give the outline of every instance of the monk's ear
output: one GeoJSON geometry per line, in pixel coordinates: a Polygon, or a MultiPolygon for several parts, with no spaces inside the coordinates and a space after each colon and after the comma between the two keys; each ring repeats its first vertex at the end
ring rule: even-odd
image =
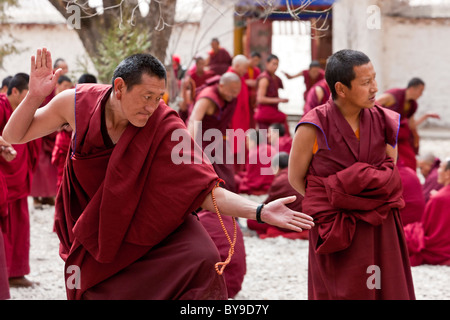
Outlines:
{"type": "Polygon", "coordinates": [[[126,89],[126,85],[123,79],[119,77],[114,80],[114,92],[117,99],[120,100],[122,96],[126,89]]]}
{"type": "Polygon", "coordinates": [[[344,98],[346,97],[345,90],[346,86],[344,84],[340,82],[336,82],[335,85],[336,95],[337,93],[338,97],[344,98]]]}

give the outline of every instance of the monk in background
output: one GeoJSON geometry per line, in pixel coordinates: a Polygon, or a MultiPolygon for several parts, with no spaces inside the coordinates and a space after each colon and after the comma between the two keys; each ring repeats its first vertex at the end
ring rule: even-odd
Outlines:
{"type": "Polygon", "coordinates": [[[156,58],[147,54],[132,55],[121,62],[115,71],[111,85],[85,84],[59,94],[43,108],[39,108],[47,95],[53,91],[61,71],[51,69],[51,53],[44,48],[38,50],[31,60],[30,88],[26,97],[12,115],[3,133],[4,141],[21,144],[58,130],[68,124],[74,131],[70,153],[56,204],[56,230],[61,242],[60,255],[66,263],[64,271],[67,296],[72,299],[225,299],[227,295],[224,279],[215,269],[220,258],[217,249],[204,228],[192,213],[200,208],[215,212],[217,207],[221,214],[262,221],[299,232],[314,225],[310,216],[287,209],[284,205],[293,201],[295,197],[277,200],[263,207],[217,186],[219,180],[212,166],[190,136],[178,114],[161,100],[166,90],[166,69],[156,58]],[[189,139],[191,149],[182,151],[194,162],[176,162],[179,140],[172,138],[174,132],[189,139]]]}
{"type": "Polygon", "coordinates": [[[425,180],[422,186],[425,203],[427,202],[432,194],[440,190],[444,186],[438,182],[438,171],[440,166],[441,160],[433,154],[430,153],[423,156],[418,157],[418,165],[419,169],[425,180]]]}
{"type": "Polygon", "coordinates": [[[304,197],[302,207],[304,212],[314,217],[316,227],[309,230],[308,299],[415,299],[408,253],[399,211],[404,205],[401,179],[395,163],[397,156],[396,142],[400,114],[374,104],[377,90],[376,74],[370,59],[362,52],[351,50],[341,50],[332,55],[327,62],[325,76],[333,97],[324,105],[315,108],[302,117],[295,134],[289,162],[289,182],[304,197]]]}
{"type": "Polygon", "coordinates": [[[405,227],[405,233],[409,251],[412,266],[417,266],[422,264],[441,265],[445,265],[450,266],[450,235],[449,231],[450,227],[450,159],[441,162],[438,172],[438,182],[444,186],[440,190],[430,197],[425,209],[425,212],[421,221],[405,227]]]}
{"type": "Polygon", "coordinates": [[[286,129],[286,133],[290,135],[286,114],[285,114],[279,110],[279,103],[285,103],[289,102],[289,99],[279,97],[279,89],[283,88],[282,80],[274,73],[278,70],[279,60],[277,56],[270,54],[267,59],[265,71],[261,73],[257,79],[257,95],[256,99],[257,107],[254,117],[257,124],[258,129],[267,129],[273,123],[283,123],[286,129]]]}
{"type": "Polygon", "coordinates": [[[305,87],[306,88],[303,95],[305,102],[308,93],[313,86],[320,81],[324,79],[325,72],[324,71],[321,67],[319,62],[317,61],[312,61],[309,66],[308,70],[303,70],[298,73],[294,75],[291,75],[285,72],[283,72],[288,79],[291,79],[299,77],[303,76],[305,87]]]}
{"type": "Polygon", "coordinates": [[[256,107],[257,82],[257,78],[261,73],[259,66],[261,59],[261,54],[258,52],[252,52],[250,55],[250,63],[247,72],[244,76],[246,84],[249,90],[249,95],[250,117],[250,127],[255,129],[256,125],[254,118],[254,115],[256,107]]]}
{"type": "Polygon", "coordinates": [[[326,103],[330,97],[331,93],[327,83],[325,79],[323,79],[319,81],[308,91],[305,101],[304,110],[304,114],[305,114],[316,107],[322,105],[326,103]]]}
{"type": "Polygon", "coordinates": [[[397,165],[400,176],[402,181],[403,189],[403,197],[405,202],[405,206],[400,209],[400,215],[402,220],[403,226],[405,226],[411,223],[417,222],[421,220],[424,213],[425,205],[425,201],[422,190],[422,186],[416,172],[412,169],[404,164],[402,160],[398,160],[397,165]]]}
{"type": "MultiPolygon", "coordinates": [[[[289,182],[288,175],[289,154],[285,152],[280,152],[273,157],[271,167],[274,173],[274,179],[267,193],[267,199],[263,202],[268,203],[274,200],[294,195],[296,196],[296,200],[288,205],[289,208],[296,211],[302,212],[302,206],[303,196],[293,189],[289,182]]],[[[291,239],[308,239],[308,230],[299,233],[265,224],[261,224],[249,219],[247,223],[248,228],[257,232],[258,236],[263,239],[280,236],[291,239]]]]}
{"type": "Polygon", "coordinates": [[[408,83],[407,88],[396,88],[390,89],[383,93],[377,100],[377,104],[397,112],[401,115],[401,119],[402,123],[399,134],[403,137],[399,143],[399,159],[403,160],[405,164],[415,170],[417,169],[416,155],[419,153],[420,138],[417,131],[417,127],[428,118],[435,118],[440,119],[439,115],[432,113],[426,113],[418,119],[415,119],[415,115],[418,109],[418,105],[417,101],[422,95],[425,88],[425,82],[419,78],[412,78],[408,83]]]}
{"type": "Polygon", "coordinates": [[[213,38],[211,41],[211,51],[208,52],[208,56],[206,60],[206,65],[209,67],[207,68],[217,75],[221,75],[225,73],[231,65],[232,61],[232,58],[228,52],[225,48],[221,47],[218,38],[213,38]]]}
{"type": "MultiPolygon", "coordinates": [[[[234,158],[234,152],[229,146],[229,138],[227,131],[235,114],[242,86],[241,76],[233,72],[226,72],[218,80],[203,88],[199,91],[188,122],[188,130],[195,141],[201,141],[202,151],[209,147],[215,150],[214,154],[208,155],[218,177],[224,181],[223,188],[233,192],[237,192],[234,174],[234,165],[228,161],[234,158]],[[210,141],[201,138],[211,129],[219,130],[221,139],[210,141]],[[201,123],[201,130],[197,126],[201,123]]],[[[241,289],[246,270],[246,259],[245,248],[242,231],[239,225],[236,225],[236,241],[235,254],[224,273],[229,298],[233,298],[241,289]]],[[[197,215],[218,249],[223,261],[227,258],[229,251],[229,243],[221,226],[217,221],[217,215],[215,211],[201,210],[197,215]]],[[[231,233],[235,222],[233,216],[222,217],[224,227],[231,233]]]]}
{"type": "MultiPolygon", "coordinates": [[[[17,145],[13,143],[11,151],[14,155],[13,159],[4,159],[4,157],[0,157],[0,170],[5,177],[7,188],[7,215],[1,218],[2,226],[4,245],[10,287],[30,287],[35,284],[25,276],[30,273],[29,255],[30,249],[30,227],[29,210],[27,198],[30,194],[33,172],[36,167],[39,149],[37,143],[33,141],[26,144],[17,145]]],[[[7,96],[0,94],[0,133],[4,132],[4,128],[13,113],[26,96],[28,92],[28,87],[29,75],[22,73],[15,75],[11,81],[8,89],[7,96]]],[[[2,154],[7,151],[3,150],[2,154]]]]}

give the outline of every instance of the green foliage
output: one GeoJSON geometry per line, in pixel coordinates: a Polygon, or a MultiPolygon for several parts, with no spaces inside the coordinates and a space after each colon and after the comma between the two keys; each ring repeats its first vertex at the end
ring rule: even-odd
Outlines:
{"type": "Polygon", "coordinates": [[[99,46],[98,55],[92,59],[97,71],[99,75],[99,81],[103,83],[108,83],[112,80],[113,73],[117,65],[125,58],[133,54],[147,52],[150,46],[149,33],[131,25],[122,25],[105,31],[101,37],[102,41],[99,46]]]}

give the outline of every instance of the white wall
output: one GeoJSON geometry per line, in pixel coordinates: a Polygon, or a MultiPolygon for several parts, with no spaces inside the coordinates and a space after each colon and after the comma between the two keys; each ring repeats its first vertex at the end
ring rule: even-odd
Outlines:
{"type": "Polygon", "coordinates": [[[12,25],[11,30],[15,38],[20,39],[15,45],[20,53],[8,55],[4,60],[4,70],[0,69],[0,80],[9,75],[13,75],[19,72],[30,73],[30,57],[35,54],[38,48],[46,47],[52,54],[53,60],[60,58],[65,59],[69,67],[69,75],[74,83],[83,72],[77,58],[88,65],[88,71],[96,75],[97,73],[82,44],[76,32],[68,29],[66,25],[62,24],[49,26],[33,24],[34,25],[12,25]]]}
{"type": "Polygon", "coordinates": [[[370,57],[376,69],[379,88],[379,94],[390,88],[397,87],[406,87],[408,81],[413,77],[420,77],[425,81],[426,87],[423,96],[418,100],[419,106],[417,117],[426,112],[440,113],[442,120],[429,120],[428,124],[436,126],[450,127],[450,110],[447,106],[447,88],[450,83],[450,59],[450,44],[447,39],[450,32],[450,21],[446,19],[433,19],[394,17],[389,16],[391,7],[385,2],[378,0],[340,0],[335,3],[333,10],[333,52],[346,48],[363,51],[370,57]],[[381,15],[380,28],[372,29],[368,27],[372,15],[367,9],[372,5],[379,5],[381,15]]]}

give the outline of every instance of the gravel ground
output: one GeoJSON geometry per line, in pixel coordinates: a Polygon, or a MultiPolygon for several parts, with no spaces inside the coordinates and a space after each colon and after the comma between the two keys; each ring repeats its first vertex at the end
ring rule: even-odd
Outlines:
{"type": "MultiPolygon", "coordinates": [[[[241,292],[237,295],[236,300],[302,300],[307,299],[307,266],[308,244],[306,240],[291,240],[280,237],[276,238],[260,239],[254,236],[248,235],[244,239],[246,244],[247,260],[247,272],[241,292]]],[[[11,300],[66,300],[63,276],[63,263],[58,254],[59,243],[56,234],[52,232],[54,212],[54,207],[48,207],[43,210],[33,210],[30,200],[31,240],[30,260],[31,272],[27,277],[31,280],[40,283],[32,288],[23,289],[11,288],[11,300]]],[[[423,265],[412,268],[413,276],[417,299],[444,300],[450,299],[450,267],[440,266],[423,265]]],[[[422,152],[432,151],[441,158],[450,157],[450,139],[434,139],[427,141],[422,141],[421,148],[422,152]]],[[[246,221],[242,221],[244,226],[246,221]]]]}

